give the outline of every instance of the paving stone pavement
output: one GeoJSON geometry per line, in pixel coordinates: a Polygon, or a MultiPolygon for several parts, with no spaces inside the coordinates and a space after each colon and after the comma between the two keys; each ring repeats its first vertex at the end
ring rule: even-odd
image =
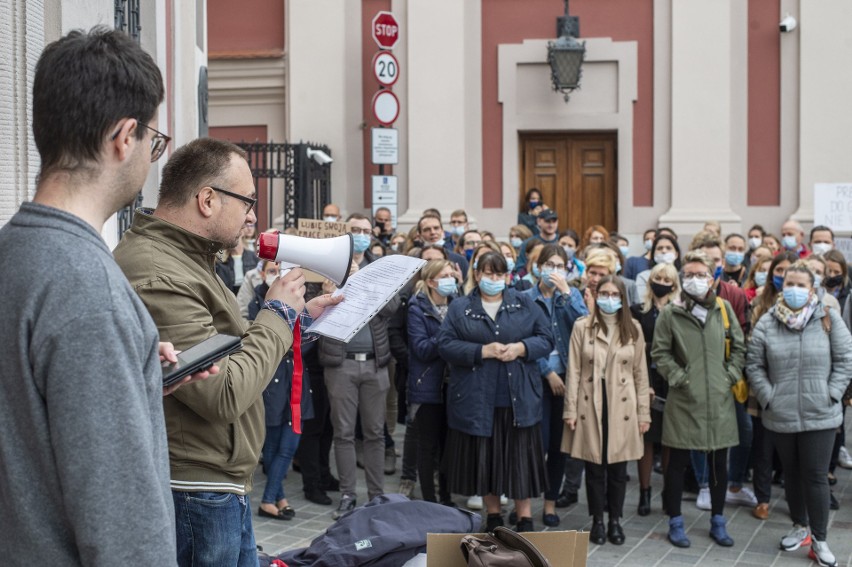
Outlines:
{"type": "MultiPolygon", "coordinates": [[[[587,565],[593,567],[710,566],[776,567],[817,565],[808,559],[808,547],[792,552],[781,552],[778,546],[780,539],[791,527],[782,488],[774,484],[769,520],[761,521],[752,517],[750,507],[726,505],[725,514],[728,519],[728,530],[736,544],[731,548],[718,547],[709,537],[710,512],[697,509],[694,502],[684,501],[683,513],[692,546],[686,549],[675,548],[667,540],[667,517],[662,514],[660,494],[662,475],[652,474],[653,506],[651,515],[642,518],[636,514],[639,492],[636,469],[632,464],[622,523],[627,538],[624,545],[590,545],[587,565]]],[[[259,467],[255,475],[254,489],[250,498],[253,509],[253,521],[257,542],[267,553],[276,554],[289,549],[305,547],[333,522],[331,514],[339,502],[339,493],[328,493],[334,502],[329,506],[316,505],[304,499],[301,475],[291,470],[285,482],[285,492],[297,515],[290,522],[258,517],[257,510],[265,483],[265,477],[259,467]]],[[[837,467],[838,484],[832,488],[840,503],[840,510],[830,512],[828,542],[837,559],[839,566],[852,567],[852,471],[837,467]]],[[[533,501],[533,515],[537,530],[588,530],[591,525],[583,487],[580,492],[580,502],[568,508],[557,510],[562,522],[559,528],[546,528],[541,524],[542,500],[533,501]]],[[[357,499],[359,504],[365,503],[367,497],[363,471],[359,469],[357,499]]],[[[385,478],[385,492],[397,492],[400,477],[398,473],[385,478]]],[[[394,436],[397,448],[401,451],[404,427],[397,426],[394,436]]],[[[465,506],[466,498],[457,495],[453,500],[460,506],[465,506]]],[[[852,423],[847,422],[847,438],[852,440],[852,423]]],[[[503,510],[508,514],[511,504],[503,510]]],[[[414,495],[419,497],[419,486],[414,495]]]]}

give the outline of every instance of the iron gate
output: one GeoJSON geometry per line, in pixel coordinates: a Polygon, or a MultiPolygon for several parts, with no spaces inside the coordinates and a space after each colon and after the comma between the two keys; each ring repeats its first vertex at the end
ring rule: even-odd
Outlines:
{"type": "Polygon", "coordinates": [[[236,144],[247,152],[247,158],[254,177],[264,218],[258,218],[258,229],[276,228],[283,229],[296,227],[299,218],[317,219],[321,217],[323,207],[330,202],[331,190],[331,164],[320,164],[308,157],[308,149],[319,150],[330,156],[331,152],[328,146],[311,143],[290,144],[286,143],[248,143],[243,142],[236,144]]]}

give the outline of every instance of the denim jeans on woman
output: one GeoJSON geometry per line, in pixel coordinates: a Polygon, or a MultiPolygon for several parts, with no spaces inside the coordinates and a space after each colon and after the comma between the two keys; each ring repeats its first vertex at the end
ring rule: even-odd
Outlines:
{"type": "Polygon", "coordinates": [[[176,516],[177,562],[180,567],[258,567],[258,561],[249,497],[230,493],[198,492],[184,492],[172,491],[176,516]]]}
{"type": "Polygon", "coordinates": [[[263,448],[263,458],[267,479],[261,502],[266,503],[276,503],[286,497],[283,488],[283,482],[286,478],[288,470],[298,448],[301,435],[294,432],[291,425],[285,423],[278,426],[266,426],[266,436],[263,448]]]}

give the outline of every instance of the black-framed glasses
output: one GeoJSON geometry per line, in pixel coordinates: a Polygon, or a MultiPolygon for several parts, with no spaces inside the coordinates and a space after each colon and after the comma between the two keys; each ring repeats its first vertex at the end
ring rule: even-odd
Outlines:
{"type": "Polygon", "coordinates": [[[212,186],[208,186],[213,190],[237,199],[241,201],[247,205],[246,212],[247,213],[254,208],[258,199],[249,197],[223,189],[212,186]]]}
{"type": "MultiPolygon", "coordinates": [[[[137,119],[137,123],[147,129],[152,131],[154,134],[151,140],[151,163],[156,162],[164,153],[171,139],[172,138],[147,125],[137,119]]],[[[120,132],[120,129],[111,136],[110,140],[113,142],[120,132]]]]}

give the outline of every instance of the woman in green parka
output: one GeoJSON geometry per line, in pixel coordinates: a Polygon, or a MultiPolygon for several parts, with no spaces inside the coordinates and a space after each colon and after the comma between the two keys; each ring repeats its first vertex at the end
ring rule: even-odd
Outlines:
{"type": "Polygon", "coordinates": [[[662,444],[670,449],[670,459],[666,470],[664,504],[670,517],[668,538],[674,546],[687,547],[691,544],[685,533],[681,509],[684,473],[690,461],[690,450],[705,452],[711,469],[710,487],[712,511],[710,536],[721,546],[732,546],[733,542],[726,530],[726,521],[723,515],[727,484],[727,449],[739,444],[734,398],[731,388],[742,376],[746,350],[743,333],[729,302],[717,298],[712,290],[714,265],[707,255],[700,251],[692,251],[685,256],[681,274],[683,292],[680,297],[664,308],[657,319],[651,356],[660,375],[667,381],[669,388],[664,411],[662,444]]]}

